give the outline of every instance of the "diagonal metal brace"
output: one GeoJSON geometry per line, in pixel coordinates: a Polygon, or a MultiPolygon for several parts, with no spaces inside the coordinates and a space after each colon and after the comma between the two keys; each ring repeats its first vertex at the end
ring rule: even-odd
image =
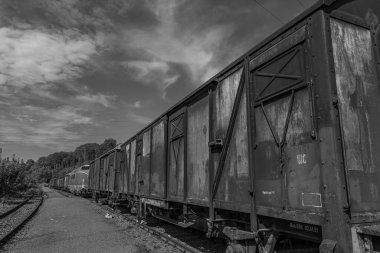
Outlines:
{"type": "Polygon", "coordinates": [[[232,111],[231,116],[227,130],[225,140],[220,157],[213,185],[211,198],[211,202],[214,200],[217,192],[224,166],[229,146],[232,136],[234,126],[237,116],[240,104],[244,89],[245,77],[245,69],[244,67],[240,80],[239,85],[234,103],[232,111]]]}

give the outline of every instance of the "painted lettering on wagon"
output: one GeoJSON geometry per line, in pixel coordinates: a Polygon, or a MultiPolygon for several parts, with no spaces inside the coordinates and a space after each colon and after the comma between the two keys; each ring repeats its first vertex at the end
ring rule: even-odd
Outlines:
{"type": "Polygon", "coordinates": [[[306,164],[307,163],[306,160],[306,154],[297,154],[297,161],[298,165],[306,164]]]}
{"type": "Polygon", "coordinates": [[[289,227],[299,230],[315,233],[319,233],[319,228],[317,226],[309,225],[298,223],[290,222],[289,225],[289,227]]]}

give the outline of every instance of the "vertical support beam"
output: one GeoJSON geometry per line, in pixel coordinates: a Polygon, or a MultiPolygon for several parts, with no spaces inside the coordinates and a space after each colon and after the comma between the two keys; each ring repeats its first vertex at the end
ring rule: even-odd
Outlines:
{"type": "Polygon", "coordinates": [[[163,199],[164,197],[165,201],[168,201],[168,172],[169,168],[168,155],[170,150],[168,150],[169,144],[168,146],[169,141],[168,136],[168,116],[165,116],[163,122],[164,120],[164,154],[167,154],[165,155],[164,156],[164,171],[165,169],[164,176],[164,194],[163,199]]]}
{"type": "MultiPolygon", "coordinates": [[[[209,147],[209,218],[212,222],[215,218],[214,205],[214,201],[212,193],[213,189],[214,177],[214,156],[212,152],[211,151],[211,147],[209,147]]],[[[213,121],[214,113],[214,93],[212,87],[209,91],[209,96],[208,94],[209,100],[209,141],[214,139],[214,125],[213,121]]]]}
{"type": "Polygon", "coordinates": [[[187,178],[188,174],[187,169],[187,156],[188,138],[188,109],[186,105],[184,108],[183,130],[184,132],[183,140],[184,142],[184,183],[184,200],[182,201],[186,202],[188,194],[188,182],[187,178]]]}
{"type": "Polygon", "coordinates": [[[152,154],[153,138],[153,128],[158,125],[155,125],[150,128],[150,136],[149,159],[149,174],[148,190],[148,194],[146,195],[150,196],[151,194],[151,182],[152,166],[152,154]]]}
{"type": "Polygon", "coordinates": [[[253,160],[254,142],[254,93],[252,75],[250,74],[249,67],[249,58],[245,58],[245,77],[246,99],[247,123],[248,145],[248,161],[249,171],[250,187],[249,191],[251,198],[251,211],[250,215],[251,231],[257,231],[257,211],[255,201],[255,187],[254,158],[253,160]]]}
{"type": "Polygon", "coordinates": [[[170,165],[171,139],[170,127],[171,127],[170,121],[170,117],[167,117],[166,121],[165,140],[166,141],[165,146],[166,155],[165,170],[166,183],[165,184],[165,196],[167,202],[169,198],[169,186],[170,182],[169,177],[170,165]]]}
{"type": "Polygon", "coordinates": [[[343,207],[348,204],[348,199],[344,171],[344,163],[342,151],[338,111],[333,107],[334,97],[337,94],[335,76],[335,68],[332,47],[330,23],[330,16],[322,10],[312,15],[313,21],[311,28],[311,41],[313,77],[315,80],[316,111],[319,143],[320,149],[320,159],[322,202],[325,217],[322,227],[322,236],[324,241],[334,239],[337,243],[334,252],[352,252],[352,239],[349,221],[349,215],[345,213],[343,207]]]}
{"type": "MultiPolygon", "coordinates": [[[[130,189],[130,179],[131,163],[131,149],[132,145],[131,144],[132,142],[131,141],[126,145],[129,146],[128,153],[128,159],[126,159],[126,162],[128,169],[126,173],[127,173],[127,189],[124,191],[127,196],[129,195],[130,189]]],[[[127,157],[127,153],[126,151],[126,155],[127,157]]]]}
{"type": "Polygon", "coordinates": [[[117,181],[116,173],[117,169],[116,167],[117,161],[120,151],[116,149],[115,152],[113,163],[113,168],[114,172],[113,175],[113,179],[110,180],[113,180],[113,197],[115,200],[116,196],[115,197],[116,189],[115,191],[117,184],[116,180],[117,181]]]}

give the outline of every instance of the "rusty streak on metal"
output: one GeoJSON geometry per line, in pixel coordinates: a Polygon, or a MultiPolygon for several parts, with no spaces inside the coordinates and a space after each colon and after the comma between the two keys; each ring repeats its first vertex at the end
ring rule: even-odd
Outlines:
{"type": "Polygon", "coordinates": [[[233,107],[229,124],[227,130],[226,135],[225,142],[223,146],[220,158],[215,177],[212,192],[210,201],[212,202],[215,198],[217,192],[224,166],[228,150],[228,149],[231,139],[234,126],[237,116],[239,107],[243,92],[244,88],[245,80],[245,73],[244,68],[240,79],[240,80],[238,89],[233,107]]]}

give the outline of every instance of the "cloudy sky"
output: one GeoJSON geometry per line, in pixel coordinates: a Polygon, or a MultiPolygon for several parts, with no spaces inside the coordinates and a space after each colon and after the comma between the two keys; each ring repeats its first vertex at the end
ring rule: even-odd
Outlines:
{"type": "Polygon", "coordinates": [[[228,64],[315,2],[314,0],[151,0],[1,0],[0,8],[0,145],[3,149],[3,157],[10,156],[15,153],[18,157],[34,159],[58,151],[71,151],[80,144],[91,142],[100,142],[110,137],[121,143],[228,64]]]}

